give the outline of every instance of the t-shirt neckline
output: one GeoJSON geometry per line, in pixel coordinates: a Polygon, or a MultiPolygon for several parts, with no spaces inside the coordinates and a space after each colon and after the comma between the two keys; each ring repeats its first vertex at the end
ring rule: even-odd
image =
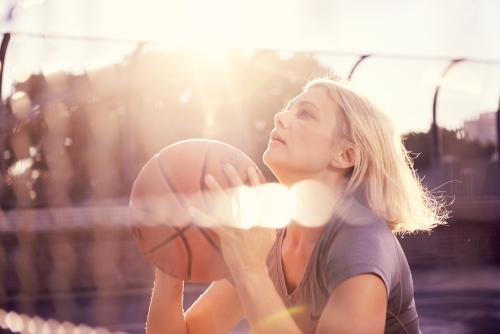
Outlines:
{"type": "Polygon", "coordinates": [[[312,261],[316,256],[318,245],[322,236],[322,232],[320,235],[314,246],[312,251],[302,278],[298,285],[291,294],[289,294],[286,285],[284,273],[283,269],[282,256],[282,246],[283,242],[286,232],[286,227],[281,230],[278,245],[277,243],[276,253],[278,265],[278,269],[279,281],[282,294],[284,296],[287,303],[290,306],[294,305],[296,301],[300,295],[307,280],[309,278],[312,266],[312,261]]]}
{"type": "MultiPolygon", "coordinates": [[[[286,226],[280,232],[278,241],[276,247],[276,258],[278,265],[278,269],[279,285],[283,296],[286,303],[290,306],[294,305],[301,293],[306,283],[309,278],[312,267],[312,261],[316,258],[316,254],[318,251],[319,245],[325,233],[321,232],[314,246],[307,264],[306,269],[302,278],[298,285],[290,295],[287,289],[283,270],[282,255],[282,245],[286,232],[286,226]]],[[[323,227],[323,231],[325,226],[331,222],[334,217],[338,218],[339,214],[338,210],[341,206],[341,204],[346,202],[347,198],[343,196],[337,202],[333,207],[332,211],[332,215],[327,223],[323,227]]]]}

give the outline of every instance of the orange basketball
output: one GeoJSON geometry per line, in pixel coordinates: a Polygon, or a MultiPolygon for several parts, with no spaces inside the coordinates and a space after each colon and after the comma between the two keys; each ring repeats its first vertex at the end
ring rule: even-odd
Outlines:
{"type": "MultiPolygon", "coordinates": [[[[234,147],[221,142],[203,139],[196,139],[178,142],[163,149],[146,163],[136,179],[131,192],[129,210],[132,233],[139,248],[150,262],[165,273],[175,278],[195,282],[209,282],[230,276],[222,255],[218,236],[212,230],[195,225],[187,211],[191,205],[206,213],[210,213],[210,206],[204,181],[206,175],[211,174],[224,189],[230,186],[223,170],[225,164],[230,163],[238,173],[244,183],[248,184],[247,169],[250,165],[256,166],[249,157],[234,147]]],[[[263,175],[258,171],[261,182],[265,182],[263,175]]]]}

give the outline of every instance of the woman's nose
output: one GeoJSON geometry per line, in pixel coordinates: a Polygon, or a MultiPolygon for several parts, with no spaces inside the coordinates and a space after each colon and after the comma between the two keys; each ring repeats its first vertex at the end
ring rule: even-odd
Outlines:
{"type": "Polygon", "coordinates": [[[287,117],[287,111],[280,111],[282,112],[278,112],[275,116],[275,125],[276,127],[287,128],[289,125],[289,121],[287,117]]]}

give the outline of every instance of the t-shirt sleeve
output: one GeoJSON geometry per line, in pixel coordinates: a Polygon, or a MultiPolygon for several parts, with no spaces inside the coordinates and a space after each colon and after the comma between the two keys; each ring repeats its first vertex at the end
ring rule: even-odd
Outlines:
{"type": "Polygon", "coordinates": [[[386,223],[377,219],[371,218],[367,221],[360,220],[360,221],[347,223],[341,228],[328,246],[324,273],[325,283],[330,295],[336,287],[345,280],[358,275],[370,273],[377,275],[384,281],[388,297],[391,290],[392,285],[396,283],[399,264],[399,257],[394,237],[386,223]]]}

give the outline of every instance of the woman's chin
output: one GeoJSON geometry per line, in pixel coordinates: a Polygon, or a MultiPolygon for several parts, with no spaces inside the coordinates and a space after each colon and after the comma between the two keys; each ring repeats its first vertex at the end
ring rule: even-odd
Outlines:
{"type": "Polygon", "coordinates": [[[264,164],[268,167],[277,178],[280,179],[280,174],[285,170],[283,161],[281,161],[271,152],[269,152],[269,148],[268,150],[264,152],[263,159],[264,164]]]}
{"type": "Polygon", "coordinates": [[[275,154],[273,154],[272,149],[268,148],[263,154],[263,160],[264,164],[268,167],[269,167],[274,173],[273,168],[276,164],[277,163],[275,154]]]}

